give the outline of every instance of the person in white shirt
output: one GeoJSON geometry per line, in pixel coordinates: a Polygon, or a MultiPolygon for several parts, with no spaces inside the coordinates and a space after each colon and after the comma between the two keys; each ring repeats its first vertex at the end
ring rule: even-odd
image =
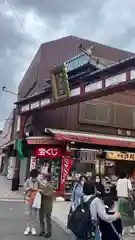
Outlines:
{"type": "Polygon", "coordinates": [[[124,229],[124,233],[125,232],[135,233],[135,224],[134,213],[131,202],[132,200],[132,185],[130,179],[127,178],[125,173],[122,173],[116,184],[117,193],[118,201],[118,205],[117,203],[118,210],[121,214],[122,221],[124,229]]]}

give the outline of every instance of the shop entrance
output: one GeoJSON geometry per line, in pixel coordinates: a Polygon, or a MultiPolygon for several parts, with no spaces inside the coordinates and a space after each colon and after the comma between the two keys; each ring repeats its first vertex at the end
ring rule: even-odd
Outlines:
{"type": "Polygon", "coordinates": [[[39,171],[40,172],[46,174],[46,173],[51,174],[51,179],[53,183],[55,189],[60,189],[60,185],[61,171],[61,160],[60,156],[59,158],[51,159],[53,158],[47,158],[41,157],[37,159],[37,167],[39,171]]]}

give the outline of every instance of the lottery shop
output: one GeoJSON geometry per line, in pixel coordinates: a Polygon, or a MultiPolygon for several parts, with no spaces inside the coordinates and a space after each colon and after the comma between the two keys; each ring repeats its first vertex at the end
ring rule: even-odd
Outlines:
{"type": "Polygon", "coordinates": [[[50,173],[52,181],[55,187],[57,193],[62,193],[64,190],[65,183],[67,179],[69,173],[72,166],[72,159],[71,152],[66,151],[66,147],[65,142],[57,141],[49,137],[44,136],[46,137],[27,137],[27,144],[29,151],[29,165],[28,167],[29,171],[36,168],[42,173],[50,173]]]}

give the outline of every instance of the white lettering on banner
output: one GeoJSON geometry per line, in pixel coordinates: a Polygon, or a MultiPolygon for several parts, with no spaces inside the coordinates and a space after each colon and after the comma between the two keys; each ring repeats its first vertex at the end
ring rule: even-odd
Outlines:
{"type": "Polygon", "coordinates": [[[39,101],[36,102],[32,103],[31,102],[31,107],[30,108],[32,109],[39,108],[39,101]]]}
{"type": "Polygon", "coordinates": [[[22,112],[29,111],[29,104],[22,106],[21,111],[22,112]]]}
{"type": "Polygon", "coordinates": [[[130,73],[130,78],[131,80],[135,78],[135,70],[131,70],[130,73]]]}
{"type": "Polygon", "coordinates": [[[36,168],[36,157],[32,156],[30,162],[30,172],[31,170],[36,168]]]}
{"type": "Polygon", "coordinates": [[[122,74],[117,75],[113,77],[107,78],[105,81],[105,87],[112,86],[110,85],[115,85],[119,83],[127,81],[126,80],[126,73],[122,73],[122,74]]]}
{"type": "Polygon", "coordinates": [[[98,82],[92,83],[86,86],[85,87],[85,92],[90,92],[100,89],[102,89],[102,81],[100,81],[98,82]]]}
{"type": "Polygon", "coordinates": [[[46,148],[39,148],[39,155],[42,156],[53,156],[54,157],[58,155],[58,149],[56,148],[44,149],[46,148]]]}
{"type": "Polygon", "coordinates": [[[71,89],[70,95],[71,97],[74,96],[80,95],[80,87],[73,89],[71,89]]]}
{"type": "Polygon", "coordinates": [[[65,181],[66,177],[68,173],[68,169],[69,159],[65,159],[64,164],[63,175],[61,181],[62,181],[62,185],[65,181]]]}
{"type": "Polygon", "coordinates": [[[46,105],[50,103],[50,99],[48,98],[49,99],[45,99],[41,100],[41,107],[46,105]]]}

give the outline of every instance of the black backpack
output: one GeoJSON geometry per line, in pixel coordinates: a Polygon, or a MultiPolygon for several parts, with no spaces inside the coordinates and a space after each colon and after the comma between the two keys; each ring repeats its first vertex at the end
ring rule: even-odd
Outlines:
{"type": "Polygon", "coordinates": [[[67,225],[70,230],[77,236],[75,237],[82,238],[87,238],[89,236],[90,238],[93,234],[94,230],[95,230],[91,220],[90,207],[91,202],[95,199],[95,196],[93,196],[86,202],[84,202],[83,198],[82,201],[80,205],[72,212],[70,218],[68,219],[68,223],[67,225]]]}

